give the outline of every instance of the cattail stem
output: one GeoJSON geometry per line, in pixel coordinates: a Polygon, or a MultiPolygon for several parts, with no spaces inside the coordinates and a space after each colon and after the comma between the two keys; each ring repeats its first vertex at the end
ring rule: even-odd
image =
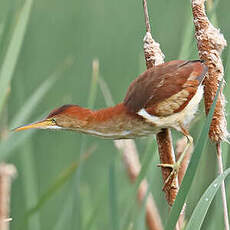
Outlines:
{"type": "MultiPolygon", "coordinates": [[[[221,185],[221,190],[223,206],[224,216],[225,229],[228,230],[229,230],[229,222],[228,211],[226,195],[225,185],[224,180],[221,185]]],[[[217,152],[217,158],[218,164],[219,174],[223,174],[223,162],[222,157],[221,144],[219,142],[216,144],[217,152]]]]}
{"type": "MultiPolygon", "coordinates": [[[[184,157],[180,166],[180,169],[178,174],[178,178],[179,186],[181,185],[182,181],[187,169],[190,159],[191,155],[193,151],[193,143],[188,149],[185,156],[184,157]]],[[[183,152],[187,144],[187,138],[185,137],[183,137],[177,141],[176,144],[176,151],[177,155],[176,156],[176,160],[178,160],[183,152]]],[[[185,225],[184,221],[185,219],[185,213],[186,203],[185,203],[178,220],[178,224],[181,230],[182,229],[183,229],[185,225]]]]}
{"type": "Polygon", "coordinates": [[[144,14],[145,18],[146,32],[147,32],[151,33],[151,29],[149,19],[148,10],[147,6],[147,2],[148,1],[144,0],[143,1],[144,14]]]}
{"type": "Polygon", "coordinates": [[[8,230],[9,228],[9,223],[11,220],[12,219],[8,217],[9,213],[9,207],[10,195],[11,181],[12,177],[16,174],[16,168],[12,165],[1,163],[0,166],[0,229],[3,230],[8,230]]]}
{"type": "MultiPolygon", "coordinates": [[[[163,63],[164,61],[164,57],[165,57],[160,48],[160,47],[159,43],[155,42],[150,32],[151,31],[149,21],[147,2],[146,0],[143,0],[144,11],[146,28],[146,34],[144,38],[144,50],[146,65],[147,69],[163,63]]],[[[161,133],[157,134],[157,137],[158,149],[160,157],[161,164],[174,164],[175,162],[175,156],[173,148],[172,141],[171,133],[169,129],[164,129],[161,133]]],[[[164,191],[169,205],[170,205],[171,207],[174,202],[179,189],[178,180],[177,178],[171,178],[174,179],[168,182],[164,187],[164,191]]],[[[165,182],[170,174],[171,170],[165,167],[162,167],[162,171],[163,181],[165,182]]]]}
{"type": "MultiPolygon", "coordinates": [[[[160,160],[161,164],[174,164],[175,162],[175,156],[173,147],[172,142],[171,132],[170,129],[164,129],[163,131],[158,134],[157,135],[158,150],[160,155],[160,160]]],[[[172,206],[176,198],[179,188],[178,180],[177,177],[172,177],[164,187],[164,189],[165,195],[169,205],[172,206]]],[[[171,172],[171,168],[161,167],[163,180],[165,182],[169,176],[171,172]]]]}

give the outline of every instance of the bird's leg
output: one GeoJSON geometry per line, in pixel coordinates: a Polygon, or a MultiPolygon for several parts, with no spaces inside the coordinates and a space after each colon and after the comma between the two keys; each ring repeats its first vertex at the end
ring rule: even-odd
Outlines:
{"type": "Polygon", "coordinates": [[[184,150],[177,161],[176,160],[175,164],[159,164],[157,165],[158,167],[171,168],[172,170],[170,174],[167,178],[164,183],[163,190],[165,187],[172,178],[173,180],[176,175],[177,177],[180,168],[181,162],[182,164],[183,159],[189,148],[192,144],[193,142],[193,138],[190,136],[188,131],[181,125],[180,125],[182,133],[186,136],[187,140],[187,143],[184,149],[184,150]]]}

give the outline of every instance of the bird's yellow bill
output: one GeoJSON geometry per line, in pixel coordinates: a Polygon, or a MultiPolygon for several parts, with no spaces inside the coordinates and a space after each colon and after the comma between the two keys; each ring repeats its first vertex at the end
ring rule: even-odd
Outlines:
{"type": "Polygon", "coordinates": [[[44,129],[53,125],[52,121],[48,120],[45,120],[41,121],[25,125],[19,127],[12,130],[15,132],[26,130],[31,129],[44,129]]]}

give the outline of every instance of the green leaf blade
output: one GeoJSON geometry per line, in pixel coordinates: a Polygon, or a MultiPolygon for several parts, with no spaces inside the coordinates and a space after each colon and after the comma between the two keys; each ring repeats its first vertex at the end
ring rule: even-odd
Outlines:
{"type": "Polygon", "coordinates": [[[195,229],[198,230],[201,228],[202,224],[207,212],[209,207],[221,184],[224,180],[230,173],[230,168],[226,170],[225,171],[225,172],[217,177],[210,185],[200,199],[197,205],[194,210],[192,215],[186,227],[186,230],[191,230],[195,229]]]}
{"type": "Polygon", "coordinates": [[[27,25],[32,6],[33,0],[26,0],[18,18],[14,31],[5,56],[3,63],[0,70],[0,83],[1,81],[0,88],[0,111],[1,111],[7,96],[10,82],[13,76],[14,70],[17,63],[18,58],[21,48],[26,30],[27,25]]]}

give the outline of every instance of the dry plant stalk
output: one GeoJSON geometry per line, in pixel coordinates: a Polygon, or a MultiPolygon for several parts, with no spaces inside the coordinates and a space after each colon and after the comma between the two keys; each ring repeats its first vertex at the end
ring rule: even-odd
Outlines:
{"type": "MultiPolygon", "coordinates": [[[[229,230],[229,224],[228,211],[227,202],[225,186],[224,180],[221,185],[221,191],[223,207],[224,211],[224,215],[225,229],[228,230],[229,230]]],[[[216,146],[217,150],[217,154],[218,164],[219,174],[223,174],[223,165],[221,149],[220,143],[217,143],[216,146]]]]}
{"type": "Polygon", "coordinates": [[[11,219],[9,217],[9,209],[10,197],[11,179],[15,176],[16,172],[16,168],[13,165],[1,163],[0,166],[0,229],[3,230],[8,230],[9,228],[9,223],[11,219]]]}
{"type": "MultiPolygon", "coordinates": [[[[174,164],[175,162],[175,156],[173,147],[172,142],[171,132],[170,129],[164,129],[162,132],[158,133],[156,137],[157,139],[159,155],[160,155],[160,160],[161,164],[174,164]]],[[[172,177],[164,187],[163,189],[165,193],[166,199],[169,205],[172,206],[176,198],[179,188],[178,180],[177,177],[172,177]]],[[[161,167],[163,182],[165,182],[169,176],[171,172],[171,168],[161,167]]]]}
{"type": "MultiPolygon", "coordinates": [[[[221,56],[222,51],[227,44],[223,34],[211,24],[205,12],[205,0],[192,0],[192,10],[194,19],[195,31],[195,36],[196,36],[200,59],[204,60],[206,65],[208,66],[208,74],[204,81],[204,96],[206,115],[209,112],[220,83],[223,79],[224,73],[222,61],[221,56]]],[[[222,86],[219,94],[210,128],[209,133],[209,138],[214,142],[216,142],[219,173],[223,173],[222,156],[220,143],[223,141],[227,141],[229,134],[227,130],[227,122],[225,116],[225,98],[223,92],[223,86],[222,86]]],[[[228,211],[227,207],[225,185],[223,180],[221,188],[224,214],[225,229],[229,230],[229,226],[228,211]]]]}
{"type": "MultiPolygon", "coordinates": [[[[224,74],[222,61],[221,56],[222,51],[226,45],[226,41],[220,31],[213,26],[208,19],[205,12],[205,8],[204,4],[205,0],[192,0],[192,8],[194,20],[195,29],[195,33],[200,59],[205,61],[205,63],[208,67],[208,73],[204,81],[204,97],[206,114],[208,114],[212,104],[217,91],[219,85],[222,79],[224,74]]],[[[215,110],[210,128],[209,135],[210,139],[215,142],[219,142],[227,139],[229,134],[227,130],[227,123],[225,117],[225,112],[224,108],[225,104],[225,98],[223,94],[223,86],[222,88],[217,101],[215,110]]]]}
{"type": "MultiPolygon", "coordinates": [[[[160,48],[160,47],[159,43],[155,42],[151,35],[150,25],[149,20],[148,13],[147,4],[146,0],[143,0],[144,11],[145,19],[146,30],[146,34],[144,38],[144,51],[146,64],[147,68],[150,68],[163,63],[164,61],[164,57],[165,57],[160,48]]],[[[157,134],[158,151],[159,151],[160,158],[161,164],[174,164],[175,162],[175,157],[172,143],[171,132],[169,129],[164,129],[161,133],[157,134]]],[[[175,177],[164,186],[164,189],[165,195],[169,205],[170,205],[171,207],[174,202],[179,189],[178,181],[179,180],[175,177]]],[[[162,172],[163,179],[164,183],[170,174],[171,170],[171,169],[164,167],[161,168],[162,172]]]]}
{"type": "MultiPolygon", "coordinates": [[[[115,140],[114,143],[116,147],[122,154],[125,165],[126,166],[129,177],[132,183],[134,183],[140,172],[141,168],[137,151],[136,146],[134,141],[130,139],[126,140],[115,140]]],[[[147,198],[146,205],[146,223],[147,225],[149,230],[163,230],[163,225],[162,227],[161,219],[154,201],[152,194],[149,194],[147,198]]],[[[140,185],[138,189],[138,199],[140,203],[142,203],[144,199],[148,189],[148,184],[146,180],[143,180],[140,185]]]]}
{"type": "MultiPolygon", "coordinates": [[[[190,159],[191,155],[193,151],[193,145],[191,145],[188,149],[185,156],[184,157],[181,163],[181,166],[178,175],[178,180],[180,186],[182,182],[182,181],[187,169],[190,159]]],[[[177,161],[184,150],[186,146],[187,142],[187,138],[185,137],[183,137],[177,141],[176,144],[176,150],[177,156],[176,154],[176,159],[177,161]]],[[[185,220],[185,213],[186,203],[185,203],[182,211],[178,220],[179,229],[183,229],[185,225],[184,218],[185,220]]]]}
{"type": "MultiPolygon", "coordinates": [[[[188,166],[190,159],[192,153],[194,148],[193,143],[188,149],[185,155],[181,164],[181,166],[178,175],[178,180],[180,186],[182,182],[182,181],[188,166]]],[[[187,138],[185,136],[178,140],[177,139],[176,146],[176,150],[177,156],[176,154],[176,159],[177,161],[184,150],[186,146],[187,142],[187,138]]]]}

